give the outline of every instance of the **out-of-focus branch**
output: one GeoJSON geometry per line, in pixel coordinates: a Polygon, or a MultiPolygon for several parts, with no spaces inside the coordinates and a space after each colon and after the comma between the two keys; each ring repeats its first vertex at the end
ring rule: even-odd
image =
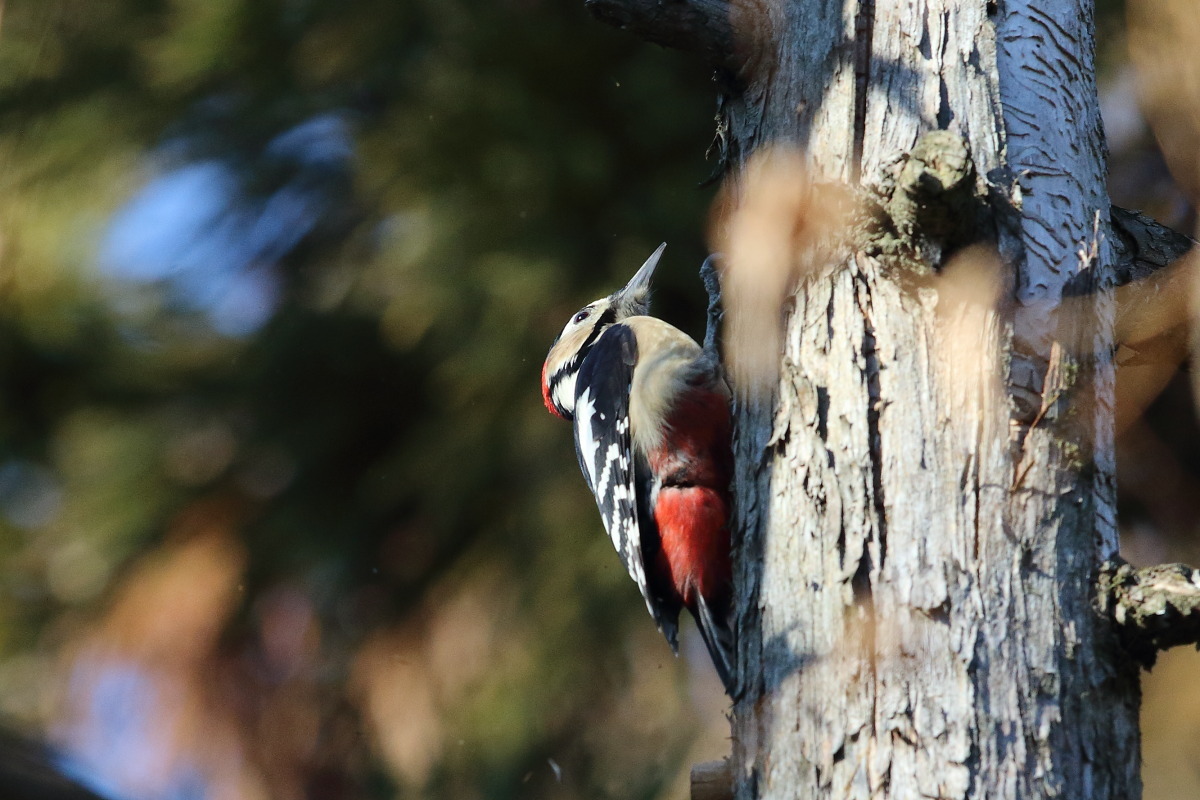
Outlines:
{"type": "Polygon", "coordinates": [[[732,800],[733,794],[733,783],[729,760],[723,760],[706,762],[693,766],[691,773],[691,800],[732,800]]]}
{"type": "MultiPolygon", "coordinates": [[[[1134,422],[1174,376],[1180,364],[1188,357],[1190,321],[1188,303],[1195,280],[1195,257],[1189,256],[1195,241],[1135,211],[1111,207],[1112,239],[1116,260],[1111,282],[1115,305],[1112,358],[1117,368],[1116,424],[1118,433],[1134,422]]],[[[1093,269],[1080,271],[1064,288],[1064,300],[1060,315],[1062,338],[1071,348],[1086,347],[1092,299],[1101,276],[1093,269]]]]}
{"type": "Polygon", "coordinates": [[[1200,645],[1200,570],[1181,564],[1167,564],[1137,569],[1128,564],[1109,562],[1102,567],[1099,579],[1098,601],[1101,609],[1115,624],[1124,643],[1133,656],[1148,667],[1152,666],[1159,651],[1183,644],[1200,645]]]}
{"type": "MultiPolygon", "coordinates": [[[[1162,357],[1182,359],[1185,351],[1189,285],[1185,274],[1188,264],[1182,259],[1195,245],[1195,241],[1138,212],[1113,206],[1111,210],[1116,256],[1115,279],[1117,315],[1114,337],[1117,346],[1126,350],[1124,354],[1118,352],[1117,360],[1119,364],[1135,359],[1151,343],[1160,343],[1165,339],[1178,340],[1183,349],[1169,347],[1170,353],[1162,357]]],[[[1064,289],[1064,297],[1086,297],[1096,290],[1091,270],[1079,273],[1064,289]]]]}
{"type": "Polygon", "coordinates": [[[1111,210],[1113,226],[1118,235],[1116,245],[1118,253],[1117,276],[1118,285],[1125,285],[1134,281],[1150,277],[1188,252],[1195,244],[1194,240],[1136,211],[1113,206],[1111,210]]]}
{"type": "Polygon", "coordinates": [[[647,40],[671,48],[701,53],[722,58],[732,51],[733,33],[730,21],[730,3],[726,0],[675,0],[669,3],[658,0],[585,0],[585,7],[596,19],[647,40]]]}
{"type": "Polygon", "coordinates": [[[12,800],[101,800],[100,796],[90,791],[62,774],[55,765],[56,756],[42,745],[5,730],[0,730],[0,796],[12,800]]]}
{"type": "Polygon", "coordinates": [[[1117,316],[1114,334],[1118,350],[1116,357],[1118,364],[1171,361],[1172,366],[1179,363],[1187,354],[1188,300],[1191,293],[1192,260],[1183,258],[1195,244],[1193,240],[1137,212],[1113,207],[1112,214],[1118,254],[1117,275],[1117,316]]]}
{"type": "Polygon", "coordinates": [[[735,35],[753,30],[755,26],[742,24],[749,18],[753,4],[742,0],[585,0],[585,6],[596,19],[651,42],[682,51],[698,53],[715,65],[736,70],[746,60],[738,54],[748,54],[750,49],[741,47],[735,35]]]}

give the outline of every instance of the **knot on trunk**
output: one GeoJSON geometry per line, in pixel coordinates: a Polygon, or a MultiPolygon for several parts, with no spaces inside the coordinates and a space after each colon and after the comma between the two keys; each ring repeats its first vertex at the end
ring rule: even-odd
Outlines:
{"type": "Polygon", "coordinates": [[[1200,571],[1183,564],[1167,564],[1138,569],[1126,563],[1109,562],[1102,567],[1099,578],[1097,600],[1101,612],[1111,619],[1123,643],[1132,656],[1148,668],[1154,665],[1157,652],[1179,645],[1200,643],[1200,571]]]}
{"type": "Polygon", "coordinates": [[[953,252],[969,244],[994,237],[985,224],[987,209],[986,187],[981,185],[967,142],[951,131],[932,131],[921,137],[911,151],[899,157],[889,168],[876,189],[877,219],[867,250],[872,254],[898,259],[911,274],[928,275],[939,269],[953,252]]]}

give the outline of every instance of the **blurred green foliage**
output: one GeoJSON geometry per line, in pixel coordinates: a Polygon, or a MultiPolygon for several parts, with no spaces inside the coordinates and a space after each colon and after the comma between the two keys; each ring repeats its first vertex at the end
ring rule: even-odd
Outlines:
{"type": "MultiPolygon", "coordinates": [[[[494,640],[489,664],[460,695],[438,701],[440,724],[434,766],[414,782],[378,766],[378,752],[343,765],[357,791],[379,795],[653,797],[681,771],[697,722],[683,682],[650,705],[665,715],[629,730],[612,719],[631,670],[626,630],[649,627],[576,474],[568,429],[545,413],[538,394],[540,359],[573,308],[621,283],[660,240],[672,242],[661,298],[694,329],[706,194],[701,189],[714,100],[705,68],[592,23],[579,3],[412,0],[42,0],[6,4],[0,28],[0,552],[3,561],[0,707],[25,723],[45,723],[44,684],[57,647],[96,617],[138,556],[181,534],[181,515],[223,508],[248,552],[243,599],[221,642],[233,655],[253,647],[256,602],[279,584],[301,586],[322,620],[321,674],[326,697],[343,694],[357,649],[373,631],[425,617],[458,587],[485,586],[494,640]],[[213,311],[238,302],[260,308],[232,334],[213,311]],[[550,757],[564,769],[562,783],[543,780],[550,757]],[[238,271],[260,277],[259,293],[239,283],[238,271]],[[255,235],[267,243],[245,252],[244,240],[255,235]]],[[[645,651],[681,676],[662,643],[642,636],[645,651]]]]}

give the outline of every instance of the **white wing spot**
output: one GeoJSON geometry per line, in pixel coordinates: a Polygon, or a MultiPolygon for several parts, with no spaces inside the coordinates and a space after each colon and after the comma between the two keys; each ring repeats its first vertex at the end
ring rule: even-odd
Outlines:
{"type": "Polygon", "coordinates": [[[584,391],[579,398],[576,410],[577,436],[586,473],[586,477],[590,485],[596,487],[596,483],[594,475],[596,453],[599,445],[593,433],[592,426],[592,418],[594,411],[594,404],[591,398],[590,389],[584,391]]]}

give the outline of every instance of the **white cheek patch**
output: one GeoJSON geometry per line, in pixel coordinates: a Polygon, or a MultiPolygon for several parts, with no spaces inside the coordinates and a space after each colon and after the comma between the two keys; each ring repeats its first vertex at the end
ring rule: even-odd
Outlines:
{"type": "Polygon", "coordinates": [[[578,371],[573,369],[563,377],[554,379],[552,392],[554,402],[561,408],[573,413],[575,404],[574,400],[578,371]]]}

